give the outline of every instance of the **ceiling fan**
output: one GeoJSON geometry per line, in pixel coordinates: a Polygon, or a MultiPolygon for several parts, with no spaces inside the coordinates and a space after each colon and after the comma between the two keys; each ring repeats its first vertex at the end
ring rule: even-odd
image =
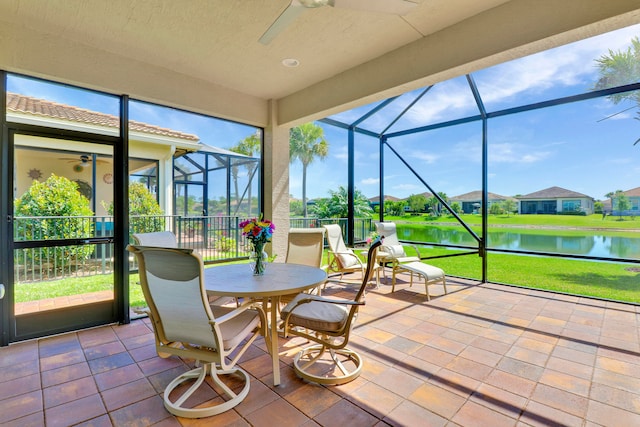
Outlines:
{"type": "MultiPolygon", "coordinates": [[[[60,158],[60,160],[67,160],[67,162],[71,163],[75,163],[77,164],[73,166],[77,166],[83,168],[89,166],[92,162],[93,160],[91,156],[83,154],[78,157],[80,158],[60,158]]],[[[104,160],[96,159],[96,163],[110,163],[104,160]]]]}
{"type": "Polygon", "coordinates": [[[385,13],[399,15],[405,15],[411,11],[417,5],[416,0],[291,0],[291,2],[260,38],[259,42],[263,44],[268,44],[285,28],[289,25],[302,13],[308,9],[316,8],[324,6],[356,10],[385,13]]]}

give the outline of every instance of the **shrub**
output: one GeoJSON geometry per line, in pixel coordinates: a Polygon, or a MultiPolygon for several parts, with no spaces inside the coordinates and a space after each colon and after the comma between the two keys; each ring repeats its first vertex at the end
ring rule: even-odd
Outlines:
{"type": "Polygon", "coordinates": [[[585,216],[587,215],[585,211],[579,211],[575,210],[577,211],[567,211],[557,212],[558,215],[562,215],[579,216],[585,216]]]}
{"type": "MultiPolygon", "coordinates": [[[[14,201],[14,209],[16,217],[35,217],[30,219],[23,219],[15,222],[14,232],[17,239],[24,240],[48,240],[78,238],[87,238],[93,236],[93,223],[92,218],[95,213],[91,210],[89,200],[78,191],[78,184],[64,177],[60,177],[53,174],[44,182],[35,181],[23,195],[14,201]]],[[[17,263],[48,263],[51,269],[60,270],[74,261],[88,258],[94,250],[94,246],[61,246],[22,251],[17,254],[17,263]]]]}
{"type": "Polygon", "coordinates": [[[221,231],[217,231],[213,239],[214,249],[224,253],[229,252],[235,249],[236,243],[236,239],[226,236],[226,233],[221,231]]]}
{"type": "MultiPolygon", "coordinates": [[[[142,233],[158,231],[162,231],[166,229],[165,219],[161,218],[163,212],[154,196],[149,191],[144,184],[138,182],[134,182],[129,184],[129,203],[130,229],[132,233],[142,233]]],[[[109,215],[113,215],[113,202],[108,203],[102,202],[109,215]]]]}

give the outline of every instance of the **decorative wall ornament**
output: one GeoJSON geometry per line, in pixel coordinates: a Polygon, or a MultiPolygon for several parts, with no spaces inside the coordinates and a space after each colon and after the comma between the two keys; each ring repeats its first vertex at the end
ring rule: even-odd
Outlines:
{"type": "Polygon", "coordinates": [[[103,175],[103,179],[104,183],[108,184],[112,184],[113,182],[113,175],[110,173],[106,173],[103,175]]]}
{"type": "Polygon", "coordinates": [[[40,179],[42,176],[42,172],[38,169],[32,168],[34,169],[30,169],[28,173],[28,176],[33,179],[36,180],[40,179]]]}

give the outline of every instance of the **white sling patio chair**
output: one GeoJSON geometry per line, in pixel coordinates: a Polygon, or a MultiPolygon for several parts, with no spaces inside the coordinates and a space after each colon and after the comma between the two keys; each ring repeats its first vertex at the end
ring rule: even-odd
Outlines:
{"type": "Polygon", "coordinates": [[[170,231],[158,231],[160,232],[135,233],[132,235],[136,245],[145,246],[161,247],[172,248],[178,248],[178,243],[176,237],[174,233],[170,231]]]}
{"type": "MultiPolygon", "coordinates": [[[[140,246],[155,247],[178,248],[178,244],[176,236],[172,231],[160,231],[158,232],[134,233],[132,236],[136,245],[140,246]]],[[[235,298],[230,297],[209,296],[209,302],[219,305],[224,305],[235,301],[235,298]]]]}
{"type": "MultiPolygon", "coordinates": [[[[329,247],[328,256],[328,273],[339,273],[339,282],[348,283],[360,283],[342,279],[344,274],[353,273],[359,273],[364,276],[366,269],[366,265],[357,255],[352,248],[347,247],[343,238],[342,230],[339,224],[330,224],[322,226],[327,230],[327,242],[329,247]]],[[[374,264],[376,282],[376,286],[379,286],[379,272],[378,265],[374,264]]]]}
{"type": "Polygon", "coordinates": [[[398,266],[401,264],[421,261],[419,249],[414,245],[409,245],[415,252],[417,256],[409,256],[406,252],[404,247],[400,242],[397,235],[396,224],[392,222],[375,222],[378,235],[384,237],[384,243],[379,250],[387,254],[382,262],[387,263],[391,263],[392,271],[392,283],[395,283],[395,277],[398,270],[398,266]]]}
{"type": "Polygon", "coordinates": [[[190,249],[149,247],[129,245],[128,250],[137,256],[142,289],[148,305],[147,311],[154,331],[157,352],[196,360],[196,368],[183,373],[169,383],[164,390],[164,405],[169,412],[175,415],[188,418],[208,417],[228,410],[239,404],[249,393],[250,379],[247,373],[235,365],[259,334],[266,323],[264,314],[258,305],[248,302],[238,307],[213,306],[209,304],[203,279],[203,259],[190,249]],[[207,393],[220,392],[222,399],[213,399],[211,404],[191,406],[189,399],[201,387],[208,388],[207,393]],[[213,388],[205,380],[208,375],[217,388],[213,388]],[[227,376],[235,378],[228,384],[222,379],[227,376]],[[237,376],[243,384],[240,389],[237,376]]]}
{"type": "MultiPolygon", "coordinates": [[[[293,228],[289,230],[287,251],[285,263],[298,264],[322,268],[325,228],[293,228]]],[[[280,304],[286,304],[292,300],[297,294],[285,295],[280,297],[280,304]]],[[[320,287],[308,291],[311,292],[320,292],[320,287]]]]}

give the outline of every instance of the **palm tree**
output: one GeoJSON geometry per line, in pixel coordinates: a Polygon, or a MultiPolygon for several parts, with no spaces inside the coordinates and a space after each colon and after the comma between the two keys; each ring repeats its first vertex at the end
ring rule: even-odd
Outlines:
{"type": "MultiPolygon", "coordinates": [[[[316,206],[311,209],[319,218],[346,218],[348,215],[348,208],[349,204],[348,197],[348,191],[344,186],[340,186],[337,191],[329,190],[330,198],[326,199],[318,199],[316,206]]],[[[361,218],[370,218],[373,211],[368,200],[358,189],[354,189],[354,198],[353,203],[354,217],[361,218]]]]}
{"type": "Polygon", "coordinates": [[[613,212],[614,204],[614,200],[615,192],[612,192],[612,191],[605,194],[605,198],[606,197],[610,199],[611,211],[612,212],[613,212]]]}
{"type": "MultiPolygon", "coordinates": [[[[625,51],[615,51],[609,50],[609,53],[600,57],[596,62],[600,72],[600,77],[594,86],[595,90],[604,89],[619,86],[636,82],[640,79],[640,38],[634,37],[631,41],[631,46],[625,51]]],[[[608,97],[615,105],[625,100],[629,100],[635,103],[635,107],[640,108],[640,91],[627,92],[609,95],[608,97]]],[[[640,110],[638,115],[635,119],[640,121],[640,110]]],[[[634,145],[638,144],[640,139],[636,139],[634,145]]]]}
{"type": "Polygon", "coordinates": [[[291,129],[290,134],[290,164],[299,159],[302,164],[302,190],[303,216],[307,218],[306,178],[307,168],[316,158],[324,159],[328,155],[329,145],[325,139],[323,129],[319,126],[313,123],[307,123],[291,129]]]}
{"type": "MultiPolygon", "coordinates": [[[[256,154],[260,153],[261,149],[261,137],[260,132],[258,129],[255,133],[246,137],[234,146],[229,149],[240,154],[241,154],[253,157],[256,154]]],[[[235,162],[231,171],[233,176],[236,198],[236,214],[240,206],[240,199],[238,185],[238,166],[235,162]]],[[[245,166],[248,172],[248,176],[251,178],[258,165],[254,162],[246,162],[245,166]]],[[[248,216],[251,216],[252,207],[251,180],[248,183],[248,216]]]]}

